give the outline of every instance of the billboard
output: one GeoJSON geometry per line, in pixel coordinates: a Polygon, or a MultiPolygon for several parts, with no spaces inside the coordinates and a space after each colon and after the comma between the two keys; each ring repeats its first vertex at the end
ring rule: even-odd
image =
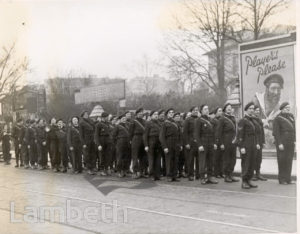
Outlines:
{"type": "Polygon", "coordinates": [[[243,106],[250,101],[254,101],[261,108],[261,115],[264,125],[266,140],[266,148],[271,149],[275,148],[274,143],[274,139],[272,135],[273,125],[273,120],[279,113],[279,107],[282,102],[288,101],[291,105],[292,112],[295,113],[296,104],[295,99],[295,52],[296,34],[292,33],[284,36],[261,40],[248,43],[240,44],[239,48],[240,68],[241,98],[243,106]]]}
{"type": "Polygon", "coordinates": [[[75,93],[75,104],[80,104],[92,102],[98,102],[110,100],[116,100],[125,99],[125,79],[124,81],[105,84],[100,85],[96,86],[81,88],[80,91],[75,93]]]}

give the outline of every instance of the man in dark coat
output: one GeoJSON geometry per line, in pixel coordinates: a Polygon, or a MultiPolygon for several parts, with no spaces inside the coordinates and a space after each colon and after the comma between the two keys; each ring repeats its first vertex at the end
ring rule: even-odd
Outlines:
{"type": "Polygon", "coordinates": [[[239,121],[238,126],[238,145],[240,149],[241,156],[242,178],[242,188],[245,189],[256,188],[257,186],[252,183],[251,180],[253,176],[254,169],[255,159],[256,154],[260,147],[257,140],[255,124],[253,119],[254,109],[255,103],[251,102],[246,105],[244,109],[246,113],[244,117],[239,121]]]}
{"type": "MultiPolygon", "coordinates": [[[[182,149],[182,138],[180,128],[178,124],[174,121],[173,117],[175,117],[174,110],[175,109],[171,108],[166,111],[166,114],[167,118],[165,121],[162,127],[160,134],[160,141],[162,145],[164,152],[166,160],[166,174],[168,178],[168,182],[177,181],[178,181],[177,176],[177,170],[178,160],[179,154],[182,149]]],[[[176,113],[176,117],[178,115],[180,120],[180,113],[176,113]]]]}
{"type": "Polygon", "coordinates": [[[291,176],[292,164],[294,155],[294,151],[296,139],[295,121],[294,117],[290,112],[290,106],[288,102],[283,102],[279,108],[281,112],[275,119],[273,125],[273,134],[275,138],[276,150],[277,150],[278,172],[279,172],[278,177],[279,183],[284,185],[288,184],[292,184],[291,176]]]}
{"type": "Polygon", "coordinates": [[[68,164],[68,158],[67,139],[67,132],[64,123],[62,119],[60,119],[57,121],[58,131],[57,129],[58,147],[58,152],[60,156],[62,167],[62,172],[65,173],[67,172],[68,164]]]}
{"type": "Polygon", "coordinates": [[[118,175],[121,179],[121,177],[125,177],[128,170],[127,165],[128,165],[126,160],[127,160],[129,156],[128,155],[130,152],[130,144],[129,140],[130,138],[128,126],[126,123],[126,116],[124,115],[120,115],[118,119],[119,119],[120,123],[116,125],[116,126],[113,131],[112,136],[113,142],[116,146],[116,153],[117,167],[118,175]]]}
{"type": "Polygon", "coordinates": [[[209,115],[209,109],[208,105],[204,104],[200,107],[201,117],[195,121],[195,128],[194,132],[197,145],[199,154],[199,164],[201,184],[216,184],[219,182],[213,178],[213,151],[218,148],[214,139],[214,133],[213,124],[211,118],[207,115],[209,115]],[[207,173],[207,179],[205,176],[207,173]]]}
{"type": "Polygon", "coordinates": [[[220,118],[217,129],[217,134],[218,142],[223,153],[223,171],[225,175],[224,181],[227,182],[237,182],[240,180],[233,177],[233,173],[236,162],[236,156],[237,130],[235,117],[232,114],[232,109],[231,105],[228,103],[224,106],[223,111],[224,113],[222,117],[220,118]]]}
{"type": "Polygon", "coordinates": [[[83,148],[84,161],[88,170],[88,174],[92,175],[96,174],[94,172],[96,164],[96,153],[95,151],[96,147],[94,141],[94,134],[95,128],[94,123],[89,117],[89,115],[87,111],[83,111],[81,115],[81,120],[79,124],[79,129],[81,137],[82,141],[83,139],[83,144],[82,148],[83,148]]]}
{"type": "Polygon", "coordinates": [[[194,133],[195,122],[197,119],[199,115],[199,108],[195,106],[190,109],[191,115],[191,116],[185,119],[183,129],[183,140],[187,155],[187,159],[186,166],[187,164],[188,177],[189,181],[193,181],[194,180],[194,176],[196,176],[196,179],[200,178],[199,171],[199,164],[198,149],[194,133]],[[195,161],[196,163],[196,168],[195,165],[195,161]]]}
{"type": "Polygon", "coordinates": [[[146,159],[146,153],[144,144],[143,140],[143,136],[145,129],[146,122],[143,118],[143,114],[144,110],[143,108],[140,108],[136,110],[136,119],[133,120],[130,126],[129,130],[131,145],[132,160],[133,174],[133,178],[138,179],[136,178],[144,177],[147,169],[146,164],[147,166],[146,159]]]}
{"type": "Polygon", "coordinates": [[[101,175],[104,176],[108,175],[109,171],[108,171],[111,164],[112,150],[112,142],[111,133],[112,129],[108,121],[108,113],[104,112],[101,115],[101,121],[96,124],[95,135],[94,137],[96,146],[98,151],[98,156],[100,164],[101,171],[101,175]]]}
{"type": "Polygon", "coordinates": [[[36,143],[36,137],[35,120],[30,120],[30,124],[28,128],[26,130],[25,135],[25,139],[27,147],[29,151],[29,157],[30,165],[32,169],[37,169],[37,160],[36,143]]]}
{"type": "Polygon", "coordinates": [[[15,167],[23,166],[23,158],[21,156],[21,150],[20,143],[21,143],[19,138],[21,129],[23,124],[23,120],[22,119],[18,119],[16,123],[13,127],[12,130],[12,137],[14,141],[15,155],[16,160],[16,164],[15,167]]]}
{"type": "Polygon", "coordinates": [[[254,181],[260,180],[262,181],[266,181],[267,179],[262,176],[260,172],[261,165],[262,161],[262,150],[263,146],[265,143],[265,137],[263,124],[262,120],[260,116],[260,108],[259,106],[255,106],[255,109],[253,118],[256,128],[256,133],[259,145],[260,145],[260,149],[258,151],[257,149],[257,154],[255,158],[255,167],[254,165],[255,174],[253,178],[251,179],[254,181]]]}
{"type": "Polygon", "coordinates": [[[144,136],[143,135],[144,139],[145,150],[148,154],[149,170],[149,175],[153,177],[153,180],[160,180],[161,168],[161,157],[163,153],[163,152],[160,141],[159,140],[159,135],[161,128],[161,126],[158,121],[158,111],[151,111],[150,115],[151,119],[150,121],[146,123],[145,131],[144,136]]]}
{"type": "Polygon", "coordinates": [[[46,169],[47,167],[47,159],[48,155],[47,148],[47,133],[45,127],[45,122],[43,119],[39,119],[41,120],[38,120],[38,125],[36,129],[36,133],[35,137],[36,141],[38,156],[38,161],[39,169],[42,170],[46,169]]]}

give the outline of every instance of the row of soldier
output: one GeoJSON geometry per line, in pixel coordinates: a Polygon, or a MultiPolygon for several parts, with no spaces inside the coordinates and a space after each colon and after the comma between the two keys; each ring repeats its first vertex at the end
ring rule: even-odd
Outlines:
{"type": "MultiPolygon", "coordinates": [[[[262,151],[265,141],[263,124],[260,118],[260,108],[249,102],[245,107],[245,115],[237,124],[231,105],[227,104],[222,108],[217,108],[210,113],[208,105],[195,106],[191,108],[189,112],[183,115],[172,108],[165,110],[152,110],[147,119],[143,107],[136,110],[134,119],[129,111],[119,116],[112,116],[105,112],[95,121],[89,118],[88,112],[84,111],[80,117],[74,116],[65,124],[63,120],[52,118],[48,125],[44,119],[24,121],[20,118],[10,131],[10,126],[5,125],[2,135],[4,160],[9,164],[10,156],[9,137],[13,138],[15,146],[16,167],[48,169],[48,153],[50,158],[51,168],[55,171],[67,172],[70,162],[74,173],[82,173],[84,166],[91,175],[100,170],[100,175],[105,176],[115,172],[122,178],[131,174],[134,179],[151,176],[155,180],[160,180],[161,176],[167,176],[168,182],[177,181],[181,177],[186,177],[191,181],[199,178],[202,184],[218,184],[217,178],[223,178],[228,183],[240,181],[233,174],[236,161],[237,146],[241,152],[242,182],[242,188],[248,189],[258,187],[251,181],[256,180],[266,180],[260,173],[262,158],[262,151]]],[[[282,112],[274,121],[274,134],[276,141],[279,171],[279,184],[290,184],[291,165],[294,149],[290,142],[295,142],[295,125],[293,116],[289,113],[290,107],[288,103],[283,103],[280,108],[282,112]]]]}

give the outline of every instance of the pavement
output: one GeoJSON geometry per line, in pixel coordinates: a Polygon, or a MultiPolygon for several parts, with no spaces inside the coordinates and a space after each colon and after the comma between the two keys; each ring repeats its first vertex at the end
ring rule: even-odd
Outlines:
{"type": "Polygon", "coordinates": [[[199,233],[203,234],[214,233],[297,233],[296,198],[296,184],[286,185],[279,185],[277,180],[257,181],[259,188],[247,190],[241,190],[241,183],[225,183],[221,179],[217,185],[201,185],[199,181],[190,181],[183,179],[179,182],[168,183],[163,177],[158,183],[147,179],[134,180],[130,178],[102,177],[98,175],[90,176],[85,173],[76,175],[70,172],[66,174],[53,172],[49,170],[42,171],[19,168],[15,168],[11,165],[6,166],[0,163],[0,219],[1,233],[138,233],[199,233]]]}

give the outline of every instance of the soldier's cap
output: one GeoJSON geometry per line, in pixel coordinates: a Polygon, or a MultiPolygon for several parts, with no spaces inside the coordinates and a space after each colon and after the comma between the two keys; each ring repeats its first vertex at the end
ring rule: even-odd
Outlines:
{"type": "Polygon", "coordinates": [[[72,116],[70,120],[72,121],[73,118],[76,118],[79,122],[79,117],[77,116],[72,116]]]}
{"type": "Polygon", "coordinates": [[[111,117],[111,120],[118,119],[118,117],[114,115],[111,117]]]}
{"type": "Polygon", "coordinates": [[[196,106],[192,106],[189,111],[191,112],[196,108],[198,107],[196,106]]]}
{"type": "Polygon", "coordinates": [[[180,112],[176,112],[176,114],[175,112],[173,117],[180,116],[181,115],[180,112]]]}
{"type": "Polygon", "coordinates": [[[118,120],[121,120],[124,116],[125,118],[125,114],[122,114],[118,116],[118,120]]]}
{"type": "Polygon", "coordinates": [[[280,105],[279,110],[282,110],[288,105],[290,104],[288,102],[284,102],[280,105]]]}
{"type": "Polygon", "coordinates": [[[172,108],[170,108],[166,110],[165,115],[169,114],[167,113],[170,112],[171,110],[174,111],[174,109],[172,108]]]}
{"type": "Polygon", "coordinates": [[[30,123],[30,119],[27,119],[26,122],[26,124],[29,124],[30,123]]]}
{"type": "Polygon", "coordinates": [[[63,119],[59,119],[58,118],[57,123],[60,121],[64,122],[63,119]]]}
{"type": "Polygon", "coordinates": [[[202,111],[205,106],[209,106],[206,104],[202,104],[200,107],[200,113],[202,111]]]}
{"type": "Polygon", "coordinates": [[[81,112],[80,117],[84,117],[83,116],[86,112],[88,114],[90,113],[86,110],[85,110],[81,112]]]}
{"type": "Polygon", "coordinates": [[[223,112],[225,112],[227,107],[230,105],[231,107],[231,103],[226,103],[223,108],[223,110],[222,108],[223,112]]]}
{"type": "Polygon", "coordinates": [[[145,110],[141,107],[137,109],[135,113],[136,114],[137,114],[144,111],[145,110]]]}
{"type": "Polygon", "coordinates": [[[249,103],[245,105],[244,110],[246,111],[250,108],[248,107],[255,106],[254,102],[249,102],[249,103]]]}
{"type": "Polygon", "coordinates": [[[28,123],[33,124],[35,123],[35,120],[29,120],[31,121],[28,123]]]}
{"type": "Polygon", "coordinates": [[[109,116],[110,115],[106,112],[102,112],[101,115],[102,118],[105,118],[109,116]]]}
{"type": "Polygon", "coordinates": [[[255,105],[254,107],[254,111],[255,110],[259,108],[260,110],[260,106],[259,105],[255,105]]]}
{"type": "Polygon", "coordinates": [[[165,112],[162,108],[161,110],[158,111],[158,113],[159,115],[165,112]]]}
{"type": "Polygon", "coordinates": [[[151,116],[155,113],[158,113],[158,110],[152,110],[149,115],[150,116],[151,116]]]}
{"type": "Polygon", "coordinates": [[[21,119],[20,117],[18,120],[17,118],[17,123],[19,123],[23,121],[22,117],[21,119]]]}
{"type": "Polygon", "coordinates": [[[279,83],[282,89],[283,87],[284,81],[281,75],[277,74],[273,74],[269,76],[264,80],[264,85],[267,86],[268,86],[272,83],[279,83]]]}

